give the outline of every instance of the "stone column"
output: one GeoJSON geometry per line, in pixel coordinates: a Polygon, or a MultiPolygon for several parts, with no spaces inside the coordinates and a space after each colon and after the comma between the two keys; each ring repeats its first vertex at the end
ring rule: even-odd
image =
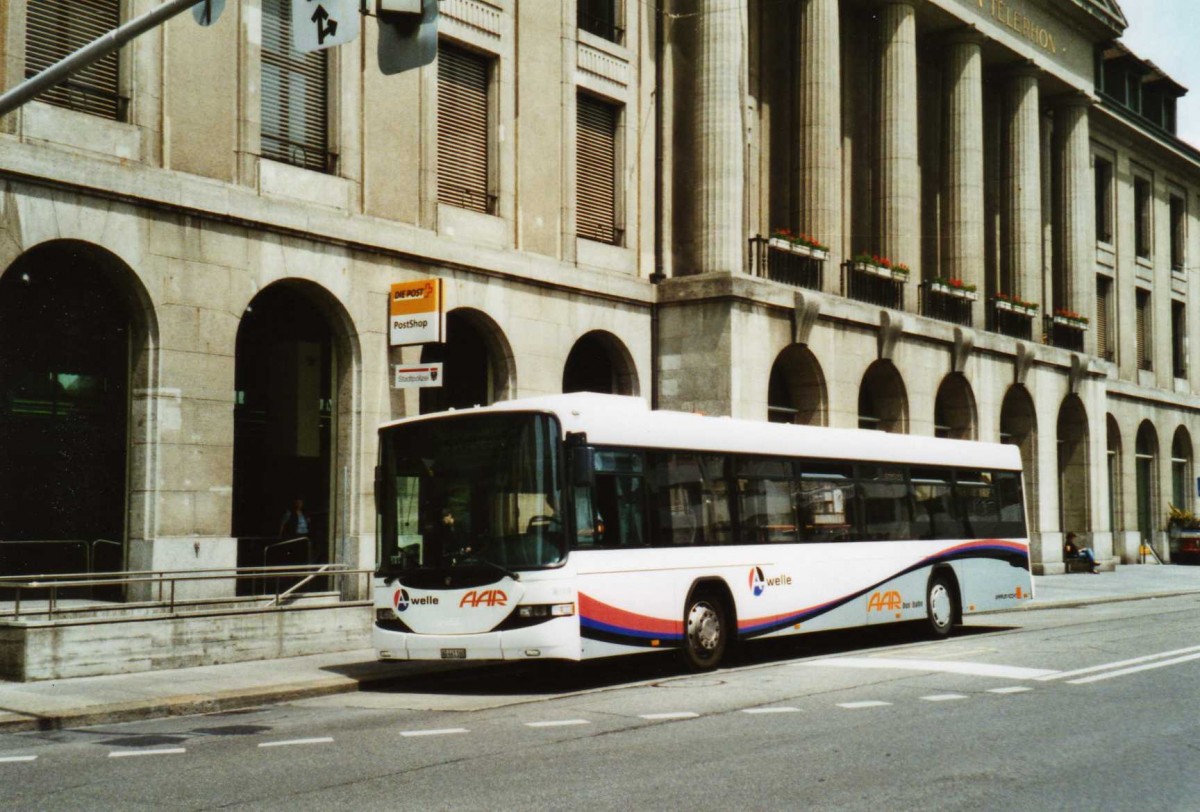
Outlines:
{"type": "MultiPolygon", "coordinates": [[[[1072,94],[1059,99],[1054,108],[1054,134],[1061,175],[1059,183],[1057,204],[1061,269],[1065,290],[1059,293],[1063,305],[1095,321],[1095,204],[1090,152],[1089,119],[1090,101],[1082,95],[1072,94]]],[[[1087,353],[1094,354],[1094,332],[1090,328],[1085,335],[1084,347],[1087,353]]]]}
{"type": "Polygon", "coordinates": [[[945,186],[946,199],[943,213],[944,255],[944,275],[975,285],[980,294],[973,307],[973,323],[982,326],[984,309],[984,195],[982,67],[981,45],[983,40],[977,32],[969,30],[954,34],[948,42],[946,67],[947,97],[946,171],[945,186]]]}
{"type": "Polygon", "coordinates": [[[830,254],[825,275],[825,288],[832,291],[838,277],[836,270],[843,254],[842,221],[841,103],[839,0],[804,0],[799,12],[798,66],[799,70],[799,176],[797,180],[801,201],[798,226],[801,231],[830,246],[830,254]]]}
{"type": "Polygon", "coordinates": [[[698,0],[697,5],[697,52],[692,110],[692,130],[695,147],[695,216],[690,237],[695,273],[742,273],[746,251],[744,219],[746,133],[743,124],[743,97],[746,84],[746,60],[747,0],[698,0]]]}
{"type": "Polygon", "coordinates": [[[880,253],[911,268],[913,280],[919,279],[920,249],[920,178],[918,160],[918,114],[915,0],[900,2],[884,2],[878,7],[881,30],[881,70],[879,90],[880,116],[879,153],[880,253]]]}
{"type": "Polygon", "coordinates": [[[1041,119],[1037,68],[1031,65],[1023,65],[1013,70],[1007,78],[1005,89],[1005,151],[1003,161],[1003,234],[1001,290],[1047,307],[1051,304],[1042,300],[1042,252],[1041,119]]]}

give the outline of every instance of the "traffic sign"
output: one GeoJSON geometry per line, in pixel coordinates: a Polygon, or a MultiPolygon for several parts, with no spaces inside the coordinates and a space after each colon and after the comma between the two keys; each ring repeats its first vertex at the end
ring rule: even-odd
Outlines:
{"type": "Polygon", "coordinates": [[[291,0],[292,16],[292,43],[295,50],[301,52],[310,52],[325,49],[352,41],[357,38],[360,30],[360,22],[357,0],[291,0]]]}
{"type": "Polygon", "coordinates": [[[192,9],[193,16],[201,26],[209,26],[216,22],[225,6],[225,0],[200,0],[192,9]]]}
{"type": "Polygon", "coordinates": [[[391,2],[380,3],[378,16],[379,28],[377,55],[380,71],[387,76],[430,64],[437,54],[438,0],[421,0],[420,14],[405,14],[395,13],[403,4],[391,2]]]}

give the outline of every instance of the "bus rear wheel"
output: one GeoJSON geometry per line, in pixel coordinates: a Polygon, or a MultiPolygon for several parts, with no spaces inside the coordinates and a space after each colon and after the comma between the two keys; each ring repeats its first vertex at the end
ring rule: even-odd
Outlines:
{"type": "Polygon", "coordinates": [[[934,638],[944,638],[949,636],[953,628],[956,617],[956,593],[949,578],[944,574],[938,574],[932,575],[927,588],[927,629],[930,636],[934,638]]]}
{"type": "Polygon", "coordinates": [[[727,612],[723,602],[715,596],[702,594],[689,598],[684,616],[684,644],[682,652],[686,665],[695,670],[709,670],[717,667],[723,657],[728,643],[727,612]]]}

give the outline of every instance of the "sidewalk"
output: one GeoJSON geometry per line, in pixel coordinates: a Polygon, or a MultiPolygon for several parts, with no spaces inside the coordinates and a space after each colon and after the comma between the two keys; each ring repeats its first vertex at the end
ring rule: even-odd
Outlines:
{"type": "MultiPolygon", "coordinates": [[[[371,648],[347,652],[164,671],[28,683],[0,682],[0,733],[78,726],[228,710],[266,703],[357,691],[360,687],[406,674],[423,673],[444,668],[441,663],[378,663],[371,648]]],[[[1035,598],[1026,611],[1200,592],[1200,566],[1119,566],[1114,573],[1035,576],[1035,598]]]]}

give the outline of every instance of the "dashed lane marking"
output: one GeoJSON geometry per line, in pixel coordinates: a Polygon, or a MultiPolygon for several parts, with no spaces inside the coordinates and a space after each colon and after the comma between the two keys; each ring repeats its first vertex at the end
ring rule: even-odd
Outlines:
{"type": "Polygon", "coordinates": [[[985,663],[920,659],[869,657],[838,657],[798,664],[809,667],[817,666],[868,669],[892,669],[955,674],[1008,679],[1027,679],[1048,678],[1058,672],[1051,670],[1009,666],[985,663]]]}
{"type": "Polygon", "coordinates": [[[751,708],[743,709],[742,712],[748,714],[773,714],[790,713],[799,712],[798,708],[787,706],[781,706],[779,707],[769,707],[751,708]]]}
{"type": "Polygon", "coordinates": [[[693,712],[669,712],[663,713],[640,714],[639,718],[650,720],[662,720],[679,719],[698,718],[700,714],[693,712]]]}
{"type": "Polygon", "coordinates": [[[296,745],[309,745],[331,743],[335,740],[331,737],[318,737],[316,738],[310,738],[290,740],[286,740],[262,742],[257,745],[260,748],[282,747],[296,745]]]}
{"type": "Polygon", "coordinates": [[[31,762],[36,760],[39,757],[35,755],[28,755],[26,756],[14,756],[0,757],[0,763],[12,763],[31,762]]]}
{"type": "Polygon", "coordinates": [[[945,694],[930,695],[921,697],[923,701],[938,702],[968,699],[967,695],[949,693],[945,694]]]}
{"type": "Polygon", "coordinates": [[[108,758],[138,757],[145,756],[168,755],[181,754],[186,753],[186,748],[162,748],[164,749],[145,750],[109,751],[108,758]]]}
{"type": "Polygon", "coordinates": [[[433,736],[459,734],[469,732],[464,728],[448,728],[446,729],[437,729],[421,730],[403,731],[399,734],[404,737],[412,737],[433,736]]]}
{"type": "Polygon", "coordinates": [[[864,701],[841,703],[837,703],[838,707],[851,710],[869,708],[888,706],[893,703],[882,701],[873,701],[864,701]]]}
{"type": "Polygon", "coordinates": [[[545,728],[566,726],[585,725],[590,724],[589,720],[579,719],[569,719],[565,720],[557,720],[530,722],[526,722],[525,726],[533,728],[545,728]]]}
{"type": "Polygon", "coordinates": [[[1033,690],[1027,686],[1007,686],[1005,687],[988,689],[989,693],[1006,695],[1027,692],[1033,690]]]}

